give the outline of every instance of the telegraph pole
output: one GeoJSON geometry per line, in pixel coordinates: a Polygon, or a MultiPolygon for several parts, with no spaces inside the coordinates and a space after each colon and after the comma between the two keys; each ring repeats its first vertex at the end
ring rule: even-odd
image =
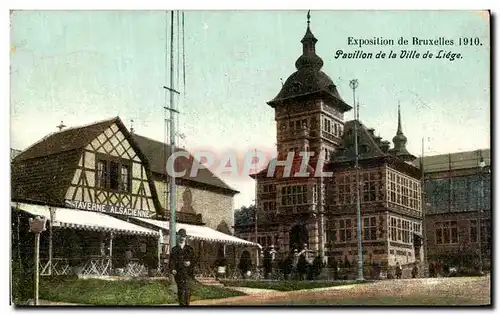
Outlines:
{"type": "Polygon", "coordinates": [[[362,240],[362,224],[360,204],[360,193],[359,170],[358,140],[359,107],[359,103],[356,103],[355,91],[359,84],[357,79],[352,79],[349,84],[353,92],[354,116],[354,130],[355,162],[356,186],[356,204],[357,226],[358,253],[358,276],[357,280],[364,280],[363,271],[363,263],[362,240]]]}
{"type": "MultiPolygon", "coordinates": [[[[164,88],[170,92],[170,107],[165,106],[164,109],[170,112],[169,124],[170,150],[170,155],[175,154],[176,141],[175,137],[176,137],[175,113],[179,113],[176,109],[175,104],[174,93],[181,94],[176,90],[174,88],[174,53],[173,44],[174,11],[171,11],[170,40],[170,87],[164,86],[164,88]]],[[[176,194],[175,171],[175,164],[173,160],[168,170],[167,168],[168,175],[170,179],[170,192],[169,196],[170,206],[170,217],[169,221],[170,237],[170,249],[176,245],[176,194]]],[[[169,156],[166,156],[166,161],[169,161],[169,156]]]]}
{"type": "MultiPolygon", "coordinates": [[[[481,232],[482,225],[481,221],[482,217],[482,212],[484,201],[484,175],[483,171],[485,166],[486,165],[482,156],[480,158],[479,164],[480,172],[479,174],[480,178],[480,196],[479,194],[480,201],[478,205],[478,221],[477,219],[478,231],[477,235],[478,237],[478,241],[479,247],[478,245],[479,257],[479,270],[480,274],[483,274],[483,270],[482,247],[482,230],[481,232]]],[[[479,152],[482,155],[480,150],[479,152]]]]}
{"type": "Polygon", "coordinates": [[[425,189],[425,182],[424,159],[424,142],[426,138],[422,137],[421,160],[421,196],[422,218],[422,235],[424,255],[423,260],[424,265],[424,269],[427,270],[428,262],[428,253],[427,248],[428,250],[427,238],[426,217],[427,207],[425,189]]]}
{"type": "MultiPolygon", "coordinates": [[[[254,242],[258,244],[258,191],[257,172],[257,168],[255,168],[255,217],[254,215],[255,221],[255,239],[257,240],[254,242]]],[[[259,258],[260,253],[259,249],[257,249],[256,262],[257,268],[259,265],[260,256],[259,258]]],[[[257,149],[254,149],[255,158],[257,158],[257,149]]],[[[256,163],[256,159],[254,162],[256,163]]]]}

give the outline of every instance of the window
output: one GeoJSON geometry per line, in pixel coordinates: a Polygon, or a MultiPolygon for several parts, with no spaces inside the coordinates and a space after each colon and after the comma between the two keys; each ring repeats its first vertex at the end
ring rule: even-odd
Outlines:
{"type": "Polygon", "coordinates": [[[112,190],[118,190],[119,188],[119,164],[116,162],[110,161],[110,165],[109,188],[112,190]]]}
{"type": "Polygon", "coordinates": [[[339,225],[339,230],[338,228],[340,238],[340,242],[350,242],[352,238],[352,230],[351,219],[342,219],[338,221],[339,225]]]}
{"type": "Polygon", "coordinates": [[[106,161],[102,160],[99,160],[97,164],[98,165],[97,172],[96,184],[98,188],[106,188],[107,186],[107,180],[108,174],[107,165],[106,161]]]}
{"type": "Polygon", "coordinates": [[[327,230],[326,237],[327,243],[336,243],[337,241],[337,235],[336,224],[336,220],[327,220],[326,222],[327,230]]]}
{"type": "Polygon", "coordinates": [[[415,228],[418,224],[413,223],[407,220],[391,217],[390,220],[390,233],[391,231],[390,239],[393,241],[399,241],[405,243],[412,243],[413,241],[412,233],[411,232],[413,226],[413,230],[416,231],[415,228]]]}
{"type": "Polygon", "coordinates": [[[376,217],[368,217],[363,219],[363,226],[364,230],[363,237],[364,240],[376,240],[377,238],[377,234],[376,236],[377,231],[376,222],[376,217]]]}
{"type": "Polygon", "coordinates": [[[402,230],[401,219],[397,219],[397,240],[400,241],[402,240],[402,230]]]}
{"type": "Polygon", "coordinates": [[[262,186],[263,192],[264,193],[270,193],[275,192],[275,185],[269,184],[268,185],[264,185],[262,186]]]}
{"type": "Polygon", "coordinates": [[[393,241],[397,241],[397,222],[396,218],[391,217],[390,221],[391,223],[390,222],[391,229],[390,227],[391,235],[391,240],[393,241]]]}
{"type": "Polygon", "coordinates": [[[394,171],[390,170],[387,177],[388,189],[388,201],[403,207],[415,210],[420,211],[421,207],[420,202],[421,198],[420,193],[420,185],[417,179],[412,178],[394,171]]]}
{"type": "Polygon", "coordinates": [[[306,204],[308,203],[307,192],[307,185],[301,185],[299,186],[290,186],[282,187],[281,202],[282,200],[281,204],[285,206],[294,205],[299,205],[306,204]]]}
{"type": "Polygon", "coordinates": [[[128,165],[122,165],[121,172],[121,179],[120,183],[121,185],[120,190],[123,191],[130,191],[130,180],[129,182],[130,166],[128,165]]]}
{"type": "Polygon", "coordinates": [[[131,193],[131,168],[130,164],[120,160],[115,160],[97,159],[96,183],[96,187],[102,189],[131,193]]]}
{"type": "Polygon", "coordinates": [[[317,194],[317,187],[315,184],[313,187],[313,203],[317,203],[318,202],[317,197],[318,197],[317,194]]]}
{"type": "Polygon", "coordinates": [[[436,244],[441,244],[443,243],[443,239],[442,228],[441,226],[437,226],[435,231],[436,237],[436,244]]]}
{"type": "Polygon", "coordinates": [[[264,211],[274,211],[276,208],[276,203],[272,201],[264,201],[263,203],[263,207],[264,211]]]}
{"type": "Polygon", "coordinates": [[[435,222],[435,228],[436,244],[458,244],[458,232],[457,221],[446,221],[444,222],[435,222]]]}
{"type": "MultiPolygon", "coordinates": [[[[469,232],[469,238],[471,243],[477,243],[478,241],[478,228],[477,224],[478,224],[477,220],[470,220],[469,223],[470,224],[469,227],[470,227],[469,232]]],[[[484,236],[482,236],[483,241],[484,240],[484,236]]],[[[484,229],[485,228],[483,228],[482,233],[484,229]]]]}
{"type": "Polygon", "coordinates": [[[402,230],[402,241],[405,243],[410,243],[410,225],[408,221],[404,220],[403,219],[402,230]]]}

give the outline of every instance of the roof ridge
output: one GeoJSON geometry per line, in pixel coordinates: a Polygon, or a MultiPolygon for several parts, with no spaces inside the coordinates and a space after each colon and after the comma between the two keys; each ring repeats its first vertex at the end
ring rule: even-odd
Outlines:
{"type": "Polygon", "coordinates": [[[87,127],[101,123],[108,121],[113,121],[117,119],[118,118],[119,120],[119,116],[115,116],[114,118],[98,121],[79,126],[73,127],[68,128],[60,131],[51,132],[29,146],[23,150],[20,150],[21,152],[22,153],[28,150],[34,146],[44,141],[48,138],[54,135],[63,133],[67,131],[87,127]]]}
{"type": "Polygon", "coordinates": [[[97,121],[83,125],[72,127],[67,128],[63,130],[54,132],[51,134],[59,134],[63,133],[67,131],[74,130],[87,127],[94,125],[101,124],[101,123],[114,121],[121,118],[118,117],[120,116],[115,116],[115,117],[98,121],[97,121]]]}
{"type": "MultiPolygon", "coordinates": [[[[101,124],[106,123],[111,123],[115,121],[121,121],[119,116],[115,116],[115,117],[99,121],[94,122],[79,126],[68,128],[64,130],[49,133],[20,152],[13,160],[20,159],[26,159],[25,154],[40,145],[41,145],[45,142],[50,141],[53,137],[60,136],[64,137],[64,133],[70,131],[77,132],[81,129],[87,128],[101,124]]],[[[48,153],[41,156],[45,156],[56,153],[67,151],[69,149],[63,149],[65,150],[60,150],[56,152],[48,153]]],[[[41,155],[28,156],[28,159],[38,157],[41,155]]]]}
{"type": "MultiPolygon", "coordinates": [[[[171,146],[171,144],[163,142],[164,141],[156,140],[156,139],[141,135],[134,132],[132,135],[133,137],[136,136],[141,137],[147,139],[151,141],[153,141],[159,144],[162,144],[168,147],[169,149],[171,146]]],[[[181,150],[183,150],[187,152],[191,155],[192,155],[190,151],[184,148],[180,147],[176,145],[175,148],[181,150]]]]}

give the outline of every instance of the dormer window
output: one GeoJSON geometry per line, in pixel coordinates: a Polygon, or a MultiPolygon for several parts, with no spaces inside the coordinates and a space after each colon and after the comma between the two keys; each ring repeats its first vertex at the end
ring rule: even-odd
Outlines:
{"type": "Polygon", "coordinates": [[[293,93],[297,93],[299,92],[302,85],[300,82],[297,81],[293,82],[293,83],[291,88],[293,93]]]}
{"type": "Polygon", "coordinates": [[[361,153],[368,153],[369,151],[369,146],[366,144],[362,144],[361,147],[361,153]]]}

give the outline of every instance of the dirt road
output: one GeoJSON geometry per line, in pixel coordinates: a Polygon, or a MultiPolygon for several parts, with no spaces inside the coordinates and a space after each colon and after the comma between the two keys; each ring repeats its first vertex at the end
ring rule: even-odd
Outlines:
{"type": "Polygon", "coordinates": [[[388,280],[365,284],[287,292],[266,292],[245,296],[235,297],[217,300],[205,300],[192,302],[193,305],[487,305],[491,305],[490,288],[491,284],[489,275],[484,277],[458,278],[403,279],[399,280],[388,280]]]}

